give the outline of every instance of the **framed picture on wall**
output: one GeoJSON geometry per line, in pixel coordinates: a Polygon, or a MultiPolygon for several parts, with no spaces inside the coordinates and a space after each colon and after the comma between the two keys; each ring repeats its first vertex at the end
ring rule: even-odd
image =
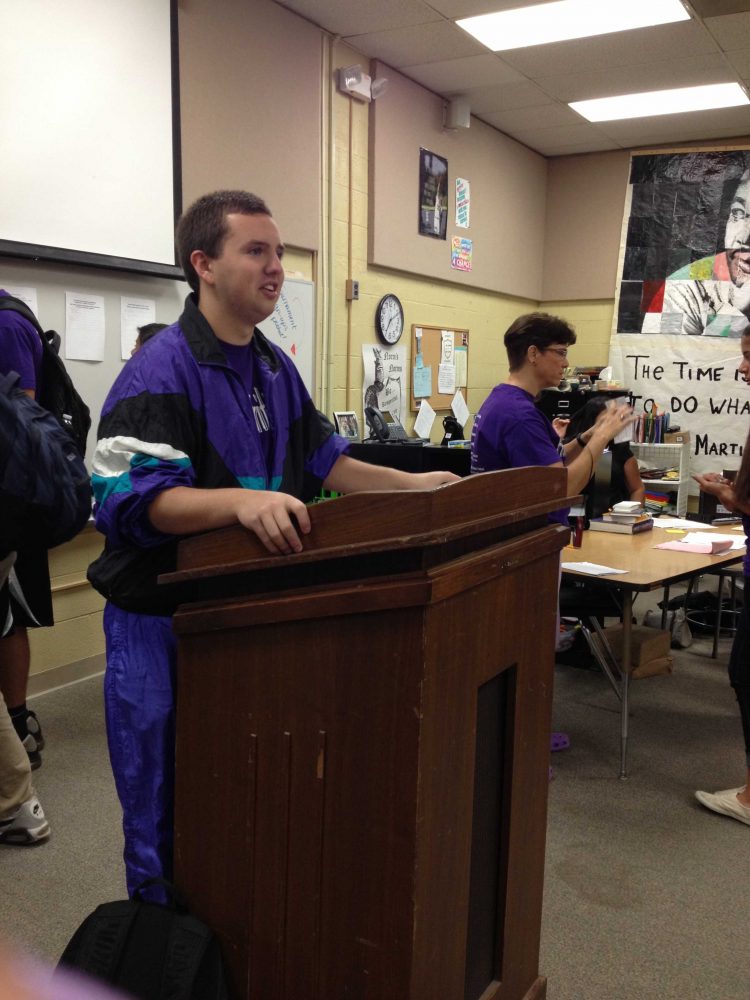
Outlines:
{"type": "Polygon", "coordinates": [[[353,411],[338,411],[333,414],[337,432],[342,436],[351,441],[359,441],[360,435],[357,414],[353,411]]]}
{"type": "Polygon", "coordinates": [[[446,240],[448,207],[448,163],[446,158],[420,147],[419,215],[419,234],[442,240],[446,240]]]}

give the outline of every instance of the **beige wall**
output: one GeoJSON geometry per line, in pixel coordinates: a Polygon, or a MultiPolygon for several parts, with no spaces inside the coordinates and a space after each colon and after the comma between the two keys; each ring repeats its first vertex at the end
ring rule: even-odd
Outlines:
{"type": "Polygon", "coordinates": [[[386,66],[377,66],[377,76],[388,77],[388,89],[370,108],[370,138],[378,154],[370,158],[369,221],[370,261],[375,264],[469,288],[476,288],[538,300],[543,296],[540,251],[544,244],[547,179],[547,160],[473,117],[469,129],[447,130],[442,126],[444,101],[386,66]],[[439,240],[418,234],[419,154],[420,146],[448,160],[451,186],[459,176],[471,183],[470,229],[455,228],[455,190],[449,186],[447,240],[439,240]],[[467,237],[473,241],[473,271],[461,272],[450,267],[450,240],[453,235],[467,237]]]}
{"type": "Polygon", "coordinates": [[[543,284],[541,296],[542,301],[608,299],[614,299],[623,214],[628,178],[630,152],[624,151],[555,158],[549,161],[548,180],[546,199],[547,209],[543,259],[543,284]]]}
{"type": "Polygon", "coordinates": [[[321,201],[321,32],[304,20],[268,0],[189,0],[179,5],[179,22],[183,197],[186,206],[202,194],[221,188],[238,188],[255,192],[267,200],[289,244],[308,249],[319,248],[321,201]]]}

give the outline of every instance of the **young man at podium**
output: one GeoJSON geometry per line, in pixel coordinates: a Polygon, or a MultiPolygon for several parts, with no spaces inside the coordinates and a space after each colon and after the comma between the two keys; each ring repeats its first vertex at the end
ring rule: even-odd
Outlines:
{"type": "Polygon", "coordinates": [[[177,226],[178,255],[191,291],[180,319],[135,353],[116,380],[104,404],[93,468],[96,525],[106,536],[105,552],[89,569],[89,580],[107,598],[104,619],[107,653],[105,705],[110,756],[122,808],[128,888],[130,893],[148,876],[171,877],[174,762],[175,643],[170,620],[182,596],[175,588],[157,586],[157,575],[173,570],[179,537],[239,523],[255,533],[271,554],[301,552],[310,522],[305,504],[323,488],[345,493],[372,489],[430,489],[458,478],[449,472],[412,474],[358,462],[346,455],[348,442],[322,421],[293,363],[255,328],[272,313],[284,281],[282,240],[268,208],[260,198],[244,192],[222,191],[200,198],[183,216],[177,226]]]}

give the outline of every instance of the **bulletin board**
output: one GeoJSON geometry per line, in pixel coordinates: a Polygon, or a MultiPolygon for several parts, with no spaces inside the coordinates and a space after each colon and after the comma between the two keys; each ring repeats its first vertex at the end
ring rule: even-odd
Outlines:
{"type": "Polygon", "coordinates": [[[418,410],[422,399],[426,400],[434,410],[449,410],[456,390],[460,389],[466,398],[468,366],[469,333],[467,329],[428,326],[419,324],[411,324],[411,378],[410,399],[412,412],[418,410]],[[443,354],[443,333],[453,333],[454,351],[454,360],[457,376],[455,386],[452,391],[441,393],[439,383],[439,368],[443,354]],[[431,368],[431,391],[429,395],[415,395],[414,372],[420,350],[420,343],[423,368],[431,368]]]}

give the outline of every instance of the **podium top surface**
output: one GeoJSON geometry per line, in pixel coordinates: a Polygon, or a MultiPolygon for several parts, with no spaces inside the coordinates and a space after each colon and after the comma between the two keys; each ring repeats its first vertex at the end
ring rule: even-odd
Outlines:
{"type": "Polygon", "coordinates": [[[436,489],[423,491],[390,491],[354,493],[310,506],[311,532],[303,538],[304,551],[287,556],[270,554],[253,533],[239,525],[185,538],[179,543],[176,572],[160,576],[160,582],[179,583],[271,567],[279,568],[379,552],[430,547],[505,527],[509,536],[522,533],[531,524],[538,527],[550,512],[568,506],[572,498],[567,495],[567,471],[560,467],[531,467],[475,475],[436,489]]]}

